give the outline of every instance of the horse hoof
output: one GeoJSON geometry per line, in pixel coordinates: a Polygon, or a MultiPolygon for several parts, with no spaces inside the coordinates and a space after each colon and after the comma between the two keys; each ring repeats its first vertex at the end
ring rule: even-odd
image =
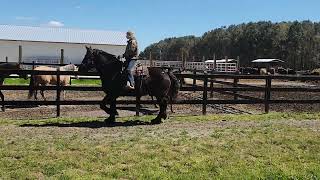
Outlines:
{"type": "Polygon", "coordinates": [[[165,120],[168,118],[167,114],[165,114],[161,117],[165,120]]]}
{"type": "Polygon", "coordinates": [[[152,120],[151,123],[151,124],[156,125],[157,124],[161,124],[162,122],[160,118],[156,118],[152,120]]]}
{"type": "Polygon", "coordinates": [[[114,123],[116,118],[114,117],[110,117],[106,119],[105,122],[106,124],[110,124],[114,123]]]}

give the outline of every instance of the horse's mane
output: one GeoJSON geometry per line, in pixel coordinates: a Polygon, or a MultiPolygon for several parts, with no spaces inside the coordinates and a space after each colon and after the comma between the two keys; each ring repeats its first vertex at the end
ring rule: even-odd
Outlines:
{"type": "Polygon", "coordinates": [[[99,49],[94,49],[94,51],[98,54],[100,54],[108,58],[108,60],[117,60],[117,57],[115,55],[111,54],[99,49]]]}
{"type": "Polygon", "coordinates": [[[96,49],[94,49],[94,53],[96,53],[96,55],[102,55],[107,61],[104,62],[105,67],[106,69],[106,67],[111,68],[111,71],[114,72],[122,71],[122,65],[123,65],[121,61],[114,55],[106,52],[102,50],[96,49]]]}

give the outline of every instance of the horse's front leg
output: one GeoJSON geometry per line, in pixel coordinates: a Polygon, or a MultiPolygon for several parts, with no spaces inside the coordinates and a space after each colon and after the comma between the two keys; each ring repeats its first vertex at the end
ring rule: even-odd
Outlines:
{"type": "Polygon", "coordinates": [[[64,89],[63,91],[63,100],[65,100],[66,95],[66,91],[64,89]]]}
{"type": "Polygon", "coordinates": [[[45,102],[46,100],[44,93],[44,90],[40,90],[40,93],[42,97],[44,100],[45,102]]]}
{"type": "MultiPolygon", "coordinates": [[[[40,89],[40,93],[44,101],[46,101],[45,95],[44,94],[44,90],[42,89],[40,89]]],[[[41,85],[42,88],[45,88],[47,86],[44,84],[40,84],[36,86],[39,87],[41,85]]],[[[39,90],[36,90],[35,93],[35,99],[37,99],[37,91],[39,90]]]]}
{"type": "Polygon", "coordinates": [[[2,92],[0,90],[0,95],[2,102],[2,108],[1,108],[3,112],[5,111],[4,98],[4,96],[2,92]]]}
{"type": "Polygon", "coordinates": [[[109,118],[104,121],[107,123],[111,123],[115,122],[116,118],[116,115],[118,115],[118,113],[116,109],[116,100],[117,99],[113,98],[112,99],[110,102],[110,114],[109,118]]]}
{"type": "Polygon", "coordinates": [[[106,106],[108,102],[109,98],[110,99],[108,95],[106,95],[100,104],[100,108],[106,112],[108,114],[110,114],[110,109],[106,106]]]}
{"type": "Polygon", "coordinates": [[[110,115],[105,121],[107,123],[113,123],[115,120],[115,116],[119,114],[117,113],[116,108],[116,99],[114,98],[112,98],[109,96],[107,94],[100,104],[100,108],[106,112],[106,113],[110,115]],[[108,101],[110,104],[110,108],[107,107],[108,101]]]}

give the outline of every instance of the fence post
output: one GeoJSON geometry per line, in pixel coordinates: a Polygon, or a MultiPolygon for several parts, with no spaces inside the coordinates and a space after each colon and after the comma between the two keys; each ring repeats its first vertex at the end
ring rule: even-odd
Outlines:
{"type": "Polygon", "coordinates": [[[149,54],[150,67],[153,67],[153,63],[151,50],[149,54]]]}
{"type": "Polygon", "coordinates": [[[56,98],[57,112],[56,117],[60,117],[60,103],[61,105],[60,100],[61,89],[60,82],[60,71],[58,67],[56,72],[57,76],[56,90],[57,90],[56,98]]]}
{"type": "Polygon", "coordinates": [[[272,80],[271,76],[267,76],[266,79],[265,95],[265,113],[269,113],[270,107],[270,102],[269,102],[271,98],[271,90],[272,80]]]}
{"type": "Polygon", "coordinates": [[[214,72],[217,72],[217,65],[216,54],[214,52],[214,58],[213,56],[214,62],[214,72]]]}
{"type": "MultiPolygon", "coordinates": [[[[238,77],[235,76],[234,79],[233,86],[234,88],[238,87],[238,83],[239,81],[238,77]]],[[[238,94],[237,90],[235,90],[233,91],[234,95],[234,100],[238,100],[238,96],[237,92],[238,94]]]]}
{"type": "Polygon", "coordinates": [[[33,60],[32,65],[32,69],[30,77],[30,85],[29,90],[34,90],[35,85],[34,84],[34,75],[35,63],[33,60]]]}
{"type": "Polygon", "coordinates": [[[19,64],[21,64],[22,60],[22,47],[23,46],[19,45],[19,60],[18,58],[19,64]]]}
{"type": "Polygon", "coordinates": [[[207,114],[207,99],[208,101],[207,94],[208,81],[208,77],[205,77],[204,80],[203,95],[203,103],[202,110],[202,114],[205,115],[207,114]]]}
{"type": "Polygon", "coordinates": [[[140,74],[137,78],[138,78],[138,86],[136,86],[135,90],[136,94],[136,116],[139,116],[140,108],[141,104],[140,103],[141,97],[140,92],[140,88],[137,88],[137,87],[141,87],[142,79],[140,78],[142,78],[140,74]]]}
{"type": "Polygon", "coordinates": [[[32,61],[32,70],[36,69],[35,68],[35,61],[32,61]]]}
{"type": "Polygon", "coordinates": [[[241,71],[240,70],[240,56],[237,56],[237,72],[241,71]]]}
{"type": "Polygon", "coordinates": [[[60,60],[60,64],[64,64],[64,49],[61,49],[61,55],[60,60]]]}
{"type": "Polygon", "coordinates": [[[140,108],[140,99],[139,95],[136,95],[136,116],[139,116],[140,108]]]}
{"type": "Polygon", "coordinates": [[[210,98],[213,98],[213,90],[214,86],[213,79],[210,79],[210,98]]]}
{"type": "Polygon", "coordinates": [[[6,63],[8,63],[8,57],[7,56],[5,57],[6,63]]]}
{"type": "MultiPolygon", "coordinates": [[[[196,72],[197,74],[196,69],[194,69],[193,74],[194,75],[193,78],[193,86],[195,89],[196,85],[196,72]]],[[[194,92],[196,92],[195,90],[194,92]]]]}

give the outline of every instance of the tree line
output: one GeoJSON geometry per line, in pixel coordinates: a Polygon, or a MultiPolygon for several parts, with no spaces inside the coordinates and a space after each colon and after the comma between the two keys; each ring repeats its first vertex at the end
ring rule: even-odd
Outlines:
{"type": "Polygon", "coordinates": [[[285,61],[286,66],[295,70],[304,70],[316,68],[320,66],[320,22],[303,21],[285,22],[273,23],[269,21],[262,21],[260,22],[252,22],[218,28],[205,33],[202,37],[190,36],[168,38],[147,47],[140,55],[143,59],[149,59],[151,54],[153,59],[162,60],[173,60],[200,61],[204,59],[213,59],[214,55],[218,59],[222,59],[226,56],[230,58],[240,58],[241,66],[250,66],[252,60],[260,58],[277,58],[285,61]]]}

